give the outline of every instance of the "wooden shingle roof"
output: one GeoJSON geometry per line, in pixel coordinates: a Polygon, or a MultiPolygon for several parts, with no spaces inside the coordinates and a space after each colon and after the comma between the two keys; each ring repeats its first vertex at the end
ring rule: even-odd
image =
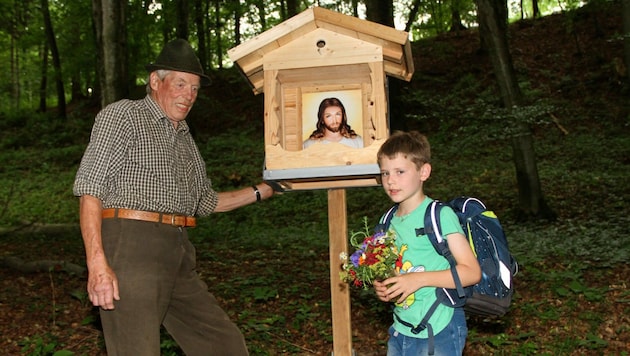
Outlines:
{"type": "Polygon", "coordinates": [[[229,50],[228,55],[238,68],[243,72],[256,94],[263,93],[264,73],[266,63],[272,57],[276,61],[281,57],[286,66],[303,67],[316,67],[337,61],[356,61],[361,59],[357,56],[365,56],[365,62],[373,62],[378,54],[378,60],[383,60],[385,74],[407,81],[411,79],[414,69],[408,33],[387,26],[339,13],[319,7],[313,7],[281,23],[240,45],[229,50]],[[331,36],[347,38],[342,47],[328,48],[325,54],[319,48],[318,38],[326,37],[326,32],[331,36]],[[354,58],[348,57],[351,52],[354,58]],[[372,51],[370,47],[379,49],[372,51]],[[338,57],[345,56],[343,60],[338,57]]]}

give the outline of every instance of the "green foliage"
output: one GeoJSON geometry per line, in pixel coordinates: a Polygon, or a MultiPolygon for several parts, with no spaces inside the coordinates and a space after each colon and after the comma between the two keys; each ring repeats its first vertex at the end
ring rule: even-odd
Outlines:
{"type": "Polygon", "coordinates": [[[605,348],[608,344],[609,343],[596,335],[591,333],[588,333],[585,340],[579,340],[578,343],[581,346],[586,346],[588,350],[589,349],[592,350],[605,348]]]}
{"type": "MultiPolygon", "coordinates": [[[[40,87],[44,72],[48,80],[44,92],[49,109],[56,106],[55,72],[52,65],[43,66],[43,51],[46,40],[39,2],[20,2],[20,7],[5,1],[0,3],[0,45],[0,62],[13,64],[15,69],[0,72],[0,110],[38,109],[39,103],[40,87]]],[[[202,22],[201,28],[206,30],[204,36],[208,70],[231,66],[226,51],[236,45],[235,16],[240,15],[240,41],[244,42],[286,20],[286,11],[284,2],[273,0],[259,1],[217,1],[218,7],[206,5],[201,14],[192,1],[188,2],[188,40],[199,49],[197,15],[202,22]]],[[[61,69],[66,98],[71,101],[91,96],[96,90],[98,76],[96,63],[98,52],[94,35],[91,3],[87,1],[54,1],[49,2],[50,15],[60,56],[61,69]]],[[[129,72],[129,89],[133,91],[136,84],[140,84],[146,77],[145,65],[155,58],[164,42],[176,36],[177,19],[176,2],[131,0],[126,3],[126,37],[127,61],[125,65],[129,72]]],[[[458,12],[462,25],[468,28],[476,26],[475,2],[470,0],[444,1],[420,1],[420,8],[410,31],[411,37],[415,40],[446,33],[451,30],[453,11],[458,12]]],[[[350,1],[298,1],[298,12],[313,6],[321,6],[352,16],[356,4],[350,1]]],[[[408,17],[414,1],[409,0],[394,1],[394,16],[397,28],[401,29],[408,21],[408,17]]],[[[565,10],[574,9],[583,3],[573,0],[539,2],[541,13],[546,16],[559,8],[565,10]]],[[[512,4],[510,19],[520,19],[520,9],[517,2],[512,4]]],[[[566,26],[571,32],[573,21],[569,21],[566,26]]],[[[526,2],[522,5],[531,8],[531,2],[526,2]]],[[[359,7],[359,14],[363,17],[364,11],[359,7]]],[[[49,63],[53,60],[48,53],[49,63]]]]}
{"type": "MultiPolygon", "coordinates": [[[[460,30],[459,28],[453,29],[453,13],[456,12],[460,17],[462,26],[466,28],[476,26],[476,10],[474,1],[458,0],[446,2],[445,1],[420,1],[418,15],[409,32],[413,40],[431,37],[453,31],[460,30]]],[[[409,12],[414,2],[410,0],[396,1],[394,5],[397,13],[405,22],[409,21],[405,17],[409,12]]]]}
{"type": "Polygon", "coordinates": [[[163,327],[160,331],[161,336],[160,349],[160,354],[163,356],[177,356],[184,355],[180,347],[166,331],[163,327]]]}
{"type": "Polygon", "coordinates": [[[439,135],[455,136],[460,144],[465,146],[491,142],[497,140],[505,140],[515,136],[521,134],[523,125],[534,128],[551,126],[552,120],[549,114],[557,110],[556,106],[550,101],[545,99],[537,99],[542,93],[528,87],[528,83],[522,83],[524,95],[530,98],[533,104],[509,108],[503,108],[497,97],[495,88],[482,88],[482,83],[472,74],[466,74],[457,81],[448,95],[436,96],[431,92],[417,91],[409,92],[403,99],[406,104],[417,109],[411,111],[407,117],[426,127],[436,122],[439,124],[439,135]],[[475,125],[466,124],[475,121],[475,125]],[[478,129],[483,126],[483,130],[478,129]]]}
{"type": "Polygon", "coordinates": [[[71,356],[75,354],[68,350],[57,350],[60,346],[55,337],[49,334],[43,335],[45,336],[38,335],[31,337],[26,337],[19,342],[22,347],[21,352],[23,355],[34,356],[71,356]]]}

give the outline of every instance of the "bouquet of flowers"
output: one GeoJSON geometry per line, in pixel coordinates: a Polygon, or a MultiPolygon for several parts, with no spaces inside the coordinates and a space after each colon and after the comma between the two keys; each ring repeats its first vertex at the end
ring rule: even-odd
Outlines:
{"type": "Polygon", "coordinates": [[[341,280],[349,283],[353,286],[367,288],[372,285],[375,280],[383,280],[395,274],[395,264],[398,258],[398,252],[394,242],[396,237],[391,231],[379,232],[370,235],[367,218],[364,216],[364,231],[355,232],[351,233],[350,240],[350,244],[357,250],[349,256],[344,251],[339,255],[342,262],[342,270],[340,273],[341,280]]]}

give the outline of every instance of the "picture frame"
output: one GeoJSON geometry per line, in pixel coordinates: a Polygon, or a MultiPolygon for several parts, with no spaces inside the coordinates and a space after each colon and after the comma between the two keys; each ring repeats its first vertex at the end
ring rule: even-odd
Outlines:
{"type": "Polygon", "coordinates": [[[362,94],[360,89],[345,89],[347,90],[329,91],[302,91],[302,106],[301,111],[302,125],[302,142],[306,141],[315,130],[318,119],[317,115],[319,106],[322,101],[328,98],[335,98],[339,100],[344,107],[346,114],[348,125],[361,137],[365,136],[363,133],[363,109],[362,94]]]}

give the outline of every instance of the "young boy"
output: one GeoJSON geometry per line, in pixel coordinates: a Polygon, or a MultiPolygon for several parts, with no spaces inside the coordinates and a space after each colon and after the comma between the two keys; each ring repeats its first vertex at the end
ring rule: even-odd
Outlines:
{"type": "MultiPolygon", "coordinates": [[[[463,308],[454,308],[440,304],[429,320],[427,328],[416,334],[409,325],[417,326],[436,299],[436,288],[455,288],[455,284],[448,261],[437,253],[425,234],[416,236],[416,229],[423,228],[425,212],[432,199],[424,194],[423,183],[429,179],[431,172],[429,142],[425,136],[417,132],[397,132],[390,136],[379,150],[377,156],[382,178],[382,185],[386,193],[398,207],[396,214],[391,220],[390,227],[396,233],[396,243],[400,256],[396,276],[374,283],[375,293],[382,302],[395,302],[393,325],[389,328],[388,356],[409,355],[428,355],[433,349],[435,355],[462,355],[467,335],[467,328],[463,308]]],[[[480,267],[464,235],[456,214],[449,208],[443,208],[440,216],[442,232],[457,263],[456,268],[463,286],[468,286],[477,283],[481,277],[480,267]]]]}

